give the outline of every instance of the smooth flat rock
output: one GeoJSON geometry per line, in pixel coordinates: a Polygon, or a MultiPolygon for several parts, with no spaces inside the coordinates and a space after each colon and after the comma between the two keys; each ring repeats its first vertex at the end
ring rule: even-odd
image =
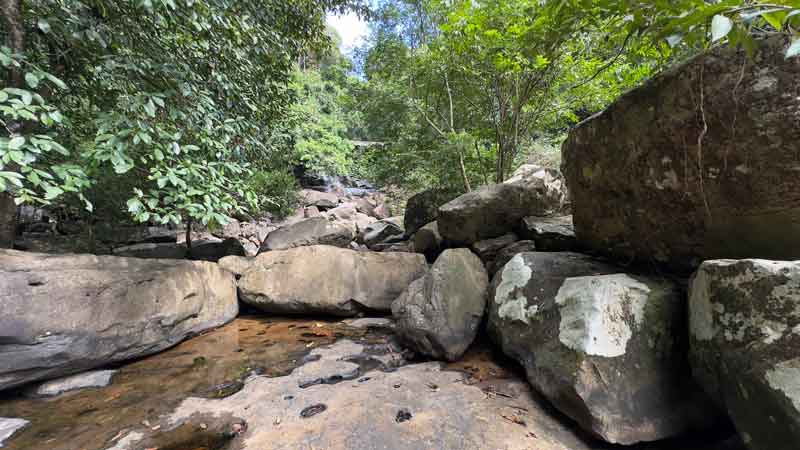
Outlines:
{"type": "Polygon", "coordinates": [[[265,312],[300,314],[317,313],[350,316],[364,310],[389,311],[393,300],[413,281],[427,272],[427,264],[423,255],[412,253],[390,252],[386,253],[364,252],[328,246],[307,246],[287,250],[262,253],[255,258],[251,267],[242,274],[238,284],[242,301],[265,312]]]}
{"type": "Polygon", "coordinates": [[[0,417],[0,448],[2,448],[5,441],[12,437],[15,433],[23,428],[29,424],[29,421],[23,419],[15,418],[6,418],[0,417]]]}
{"type": "Polygon", "coordinates": [[[800,441],[800,262],[757,260],[711,260],[703,263],[694,276],[690,288],[690,326],[691,336],[690,359],[695,377],[716,402],[728,412],[748,447],[754,450],[796,450],[800,441]]]}
{"type": "Polygon", "coordinates": [[[238,308],[234,276],[211,262],[160,259],[154,260],[88,255],[51,255],[0,249],[0,339],[0,389],[6,389],[33,381],[59,377],[115,362],[156,353],[178,343],[188,336],[226,323],[237,316],[238,308]]]}
{"type": "Polygon", "coordinates": [[[86,372],[70,376],[47,381],[30,390],[27,394],[30,396],[39,397],[54,396],[71,391],[81,389],[108,386],[111,382],[112,378],[117,371],[115,370],[99,370],[86,372]]]}
{"type": "Polygon", "coordinates": [[[329,220],[327,217],[319,216],[306,219],[277,229],[269,233],[261,247],[261,252],[281,250],[297,247],[315,245],[329,245],[346,248],[355,236],[354,229],[343,224],[329,220]]]}
{"type": "MultiPolygon", "coordinates": [[[[502,395],[489,395],[479,387],[466,384],[464,373],[444,371],[438,363],[412,364],[390,372],[372,371],[361,374],[360,378],[329,384],[323,383],[301,388],[302,381],[310,378],[327,379],[348,374],[358,366],[348,361],[363,359],[366,349],[361,345],[346,341],[339,341],[330,347],[315,351],[316,360],[311,369],[298,368],[288,376],[275,378],[252,377],[240,392],[220,400],[189,398],[166,418],[163,429],[203,420],[210,425],[214,417],[246,422],[248,431],[236,439],[242,448],[285,450],[312,448],[352,450],[436,449],[447,450],[499,449],[514,450],[588,450],[593,447],[583,442],[569,427],[550,416],[548,412],[534,401],[526,384],[518,380],[503,381],[502,395]]],[[[135,450],[145,444],[151,431],[133,430],[115,446],[113,450],[135,450]]]]}

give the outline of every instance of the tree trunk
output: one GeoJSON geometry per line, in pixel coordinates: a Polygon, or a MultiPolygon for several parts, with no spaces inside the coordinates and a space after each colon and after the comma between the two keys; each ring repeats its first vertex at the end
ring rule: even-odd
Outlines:
{"type": "MultiPolygon", "coordinates": [[[[14,53],[22,53],[24,49],[24,32],[19,5],[19,0],[0,0],[0,12],[7,31],[7,45],[14,53]]],[[[9,192],[0,192],[0,248],[12,248],[16,236],[17,218],[17,208],[14,202],[14,196],[9,192]]],[[[8,75],[9,85],[15,87],[23,87],[23,78],[22,71],[18,68],[11,66],[8,75]]],[[[16,130],[20,124],[7,124],[7,129],[16,130]]],[[[15,171],[15,167],[8,167],[4,169],[15,171]]]]}

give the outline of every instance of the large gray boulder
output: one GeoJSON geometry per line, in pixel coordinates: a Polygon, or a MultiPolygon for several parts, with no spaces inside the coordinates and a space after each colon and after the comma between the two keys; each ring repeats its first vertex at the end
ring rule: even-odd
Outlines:
{"type": "Polygon", "coordinates": [[[490,277],[493,277],[495,273],[504,267],[516,254],[526,252],[533,252],[537,250],[535,243],[529,240],[523,240],[521,241],[517,241],[501,249],[492,261],[486,265],[490,277]]]}
{"type": "Polygon", "coordinates": [[[437,221],[441,235],[445,240],[460,244],[470,244],[481,240],[498,237],[516,229],[523,218],[529,216],[547,216],[559,212],[564,206],[567,196],[563,179],[558,171],[540,168],[534,170],[524,165],[515,175],[504,183],[484,186],[461,196],[443,205],[439,208],[437,221]]]}
{"type": "Polygon", "coordinates": [[[397,324],[397,329],[402,339],[416,351],[436,358],[456,361],[461,357],[475,338],[485,310],[488,276],[480,259],[468,250],[463,248],[446,250],[441,254],[425,276],[413,282],[392,304],[392,312],[397,324]]]}
{"type": "Polygon", "coordinates": [[[800,441],[800,262],[782,262],[762,260],[713,260],[704,262],[693,277],[690,289],[690,325],[691,337],[690,358],[695,377],[716,402],[727,410],[748,447],[754,450],[796,450],[800,441]]]}
{"type": "Polygon", "coordinates": [[[318,245],[328,245],[340,247],[347,247],[356,235],[354,229],[338,222],[334,222],[323,216],[318,216],[291,224],[270,232],[262,244],[260,252],[280,250],[303,246],[318,245]]]}
{"type": "Polygon", "coordinates": [[[358,241],[371,249],[379,244],[386,243],[392,243],[403,239],[404,235],[404,231],[401,217],[393,217],[395,218],[384,219],[367,225],[359,235],[358,241]],[[392,238],[394,242],[389,242],[392,238]]]}
{"type": "Polygon", "coordinates": [[[542,217],[530,216],[523,219],[520,229],[518,231],[520,236],[524,239],[531,240],[535,242],[537,250],[555,252],[574,251],[578,250],[578,243],[574,231],[571,214],[566,216],[548,217],[542,217]]]}
{"type": "Polygon", "coordinates": [[[797,170],[800,151],[800,109],[796,106],[800,93],[800,65],[797,58],[784,58],[788,40],[781,37],[759,41],[751,58],[742,50],[720,46],[654,78],[643,86],[624,95],[609,108],[573,129],[563,147],[563,170],[572,195],[575,232],[582,243],[627,262],[637,260],[683,271],[692,271],[704,260],[722,258],[800,259],[800,177],[797,170]]]}
{"type": "Polygon", "coordinates": [[[408,199],[404,215],[403,223],[407,234],[411,235],[419,229],[429,223],[437,219],[439,207],[452,200],[459,194],[446,189],[436,188],[432,188],[416,194],[408,199]]]}
{"type": "Polygon", "coordinates": [[[669,282],[624,274],[616,268],[574,253],[520,253],[513,257],[494,278],[489,297],[489,331],[504,353],[522,363],[532,385],[558,408],[585,429],[610,443],[629,444],[672,437],[707,424],[716,417],[693,383],[685,355],[686,330],[684,316],[685,302],[678,288],[669,282]]]}
{"type": "Polygon", "coordinates": [[[79,255],[50,255],[0,250],[0,377],[0,389],[6,389],[33,381],[48,379],[158,352],[179,342],[188,336],[222,325],[236,317],[238,310],[235,281],[232,274],[209,262],[170,260],[147,260],[109,256],[79,255]]]}
{"type": "Polygon", "coordinates": [[[414,234],[412,238],[413,248],[415,252],[424,254],[429,261],[435,261],[442,250],[443,246],[443,240],[438,230],[438,226],[435,220],[427,224],[418,230],[414,234]]]}
{"type": "MultiPolygon", "coordinates": [[[[427,264],[423,255],[411,253],[389,253],[361,252],[329,246],[308,246],[281,251],[267,252],[259,255],[245,267],[239,282],[239,293],[242,301],[260,310],[275,313],[318,313],[342,316],[352,316],[364,310],[390,311],[393,300],[413,281],[424,275],[427,270],[427,264]]],[[[242,263],[235,270],[242,270],[242,263]]]]}

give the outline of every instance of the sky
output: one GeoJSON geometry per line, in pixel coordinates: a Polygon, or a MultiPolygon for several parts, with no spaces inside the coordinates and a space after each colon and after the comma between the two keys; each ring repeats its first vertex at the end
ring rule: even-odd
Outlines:
{"type": "Polygon", "coordinates": [[[342,39],[341,52],[346,53],[354,47],[358,45],[362,39],[368,34],[368,24],[360,19],[353,13],[348,14],[335,16],[330,14],[327,18],[327,22],[338,32],[342,39]]]}

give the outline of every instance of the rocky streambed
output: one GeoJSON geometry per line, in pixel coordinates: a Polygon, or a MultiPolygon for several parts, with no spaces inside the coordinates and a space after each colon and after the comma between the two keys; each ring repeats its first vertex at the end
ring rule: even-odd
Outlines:
{"type": "MultiPolygon", "coordinates": [[[[7,392],[0,399],[0,417],[22,419],[28,423],[3,444],[9,450],[142,449],[179,450],[261,448],[286,449],[313,448],[371,449],[378,448],[492,448],[556,450],[609,449],[616,447],[593,440],[531,392],[519,367],[495,353],[487,342],[476,342],[458,362],[449,364],[415,359],[400,347],[388,319],[346,319],[340,321],[242,316],[226,326],[190,339],[162,353],[116,367],[109,386],[79,389],[48,396],[38,396],[34,389],[7,392]]],[[[738,448],[721,444],[720,436],[707,436],[706,440],[664,442],[630,447],[645,450],[701,450],[738,448]]]]}

